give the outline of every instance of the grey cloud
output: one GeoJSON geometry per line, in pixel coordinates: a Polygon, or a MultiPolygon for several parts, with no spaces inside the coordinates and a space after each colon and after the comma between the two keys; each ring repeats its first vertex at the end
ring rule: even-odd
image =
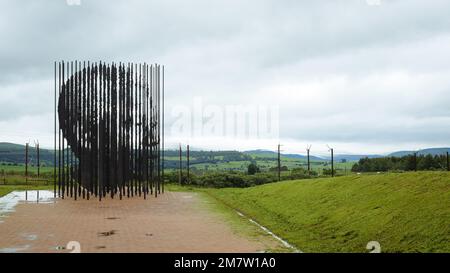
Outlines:
{"type": "MultiPolygon", "coordinates": [[[[8,1],[0,8],[0,33],[3,38],[0,46],[0,122],[13,122],[23,117],[50,114],[52,110],[53,95],[52,91],[53,61],[62,59],[71,60],[75,59],[160,62],[166,65],[166,101],[168,109],[177,104],[189,104],[193,96],[201,96],[205,102],[221,105],[245,103],[266,104],[279,104],[281,109],[281,136],[285,138],[351,142],[359,141],[444,143],[450,132],[442,124],[449,121],[450,83],[447,76],[450,69],[450,54],[446,48],[450,39],[450,2],[445,0],[426,1],[414,0],[381,0],[382,6],[369,6],[365,0],[316,1],[271,1],[267,0],[231,1],[171,1],[96,1],[82,0],[82,6],[68,6],[64,0],[50,1],[8,1]],[[371,126],[365,119],[376,122],[378,118],[392,121],[371,126]],[[323,125],[331,123],[332,131],[323,125]],[[320,91],[311,91],[312,86],[320,91]],[[406,81],[400,78],[406,75],[406,81]]],[[[173,118],[167,118],[167,126],[173,122],[173,118]]]]}

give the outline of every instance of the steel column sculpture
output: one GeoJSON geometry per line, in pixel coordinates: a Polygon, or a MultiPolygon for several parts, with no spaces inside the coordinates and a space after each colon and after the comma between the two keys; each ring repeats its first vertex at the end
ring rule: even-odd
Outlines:
{"type": "Polygon", "coordinates": [[[161,191],[162,175],[161,144],[161,127],[164,117],[160,112],[162,88],[161,83],[163,67],[157,64],[113,63],[109,64],[102,62],[97,63],[73,61],[69,62],[62,61],[55,64],[55,195],[60,197],[87,198],[94,196],[100,200],[106,196],[123,198],[137,196],[145,198],[149,195],[158,195],[161,191]]]}

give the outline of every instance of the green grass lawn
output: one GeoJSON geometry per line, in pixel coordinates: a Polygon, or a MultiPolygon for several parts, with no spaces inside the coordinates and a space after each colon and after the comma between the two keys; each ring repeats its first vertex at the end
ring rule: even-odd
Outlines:
{"type": "MultiPolygon", "coordinates": [[[[2,176],[0,171],[0,197],[5,195],[12,191],[19,190],[17,191],[24,190],[53,190],[53,179],[45,178],[46,176],[48,177],[49,175],[45,175],[46,173],[44,173],[43,177],[39,178],[35,176],[29,177],[27,182],[26,177],[22,174],[17,173],[9,175],[2,176]]],[[[51,171],[47,170],[47,173],[47,174],[51,171]]]]}
{"type": "Polygon", "coordinates": [[[207,189],[210,195],[251,217],[303,251],[308,252],[367,252],[366,245],[369,241],[379,241],[382,252],[450,252],[450,172],[412,172],[402,173],[360,175],[280,182],[244,189],[207,189]]]}
{"type": "Polygon", "coordinates": [[[30,186],[22,185],[0,185],[0,197],[4,196],[13,191],[35,190],[49,190],[53,191],[53,186],[51,185],[45,186],[47,185],[28,185],[30,186]]]}
{"type": "MultiPolygon", "coordinates": [[[[8,172],[13,171],[19,173],[25,173],[25,165],[0,165],[0,176],[2,173],[2,171],[8,172]]],[[[54,169],[54,167],[50,166],[41,166],[40,168],[40,172],[41,174],[48,173],[53,173],[54,169]]],[[[29,174],[37,174],[37,169],[39,169],[35,166],[29,166],[28,169],[29,174]]]]}
{"type": "MultiPolygon", "coordinates": [[[[199,171],[234,171],[247,172],[250,161],[230,161],[228,162],[219,162],[215,164],[211,163],[191,163],[190,165],[192,172],[199,171]]],[[[282,160],[282,166],[286,166],[290,170],[301,167],[302,168],[307,169],[307,165],[306,161],[293,159],[282,160]]],[[[334,169],[335,167],[335,172],[342,175],[351,173],[351,169],[355,162],[347,162],[343,163],[339,162],[335,162],[334,169]]],[[[277,162],[272,160],[255,160],[256,164],[260,169],[262,171],[267,172],[271,168],[277,168],[277,162]]],[[[321,175],[324,169],[331,169],[331,163],[327,162],[321,162],[315,161],[311,163],[311,169],[321,175]]],[[[166,168],[167,171],[178,171],[178,167],[176,168],[166,168]]]]}

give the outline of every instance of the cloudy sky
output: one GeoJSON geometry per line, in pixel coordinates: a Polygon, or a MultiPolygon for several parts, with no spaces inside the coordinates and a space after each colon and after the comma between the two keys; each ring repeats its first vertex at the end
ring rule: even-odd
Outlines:
{"type": "Polygon", "coordinates": [[[0,141],[22,143],[39,139],[41,146],[53,147],[53,64],[54,60],[133,61],[165,64],[166,126],[167,145],[172,146],[179,142],[206,149],[274,149],[280,141],[285,151],[303,153],[308,143],[317,154],[327,152],[327,144],[334,147],[337,153],[385,153],[398,150],[450,146],[450,6],[449,0],[325,0],[321,1],[215,0],[111,1],[81,0],[81,5],[68,5],[66,0],[1,0],[0,16],[0,141]],[[195,110],[195,99],[202,101],[202,105],[224,109],[228,106],[278,107],[277,136],[255,138],[225,135],[212,137],[201,133],[178,133],[174,126],[180,123],[179,106],[195,110]]]}

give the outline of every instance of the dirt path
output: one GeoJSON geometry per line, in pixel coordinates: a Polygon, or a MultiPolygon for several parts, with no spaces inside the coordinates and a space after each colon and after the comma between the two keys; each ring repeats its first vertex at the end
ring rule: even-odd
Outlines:
{"type": "Polygon", "coordinates": [[[16,211],[7,216],[0,225],[0,252],[69,252],[64,248],[69,241],[78,241],[81,246],[81,252],[256,252],[265,250],[268,245],[260,240],[246,238],[241,234],[237,234],[219,214],[213,213],[206,202],[196,193],[167,192],[159,197],[146,200],[138,198],[119,200],[105,200],[101,202],[97,200],[59,200],[55,203],[45,204],[22,203],[17,205],[16,211]]]}

